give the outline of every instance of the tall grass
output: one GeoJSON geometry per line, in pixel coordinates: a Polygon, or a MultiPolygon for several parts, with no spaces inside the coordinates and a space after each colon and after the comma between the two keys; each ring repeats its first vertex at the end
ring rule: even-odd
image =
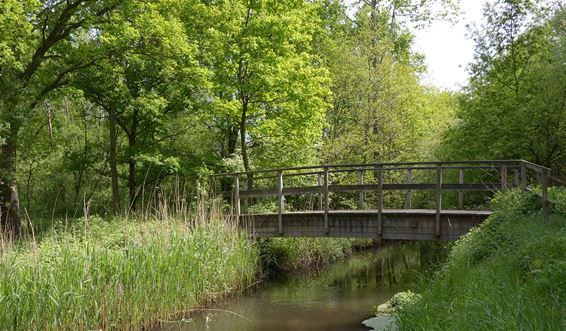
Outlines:
{"type": "Polygon", "coordinates": [[[555,190],[552,195],[556,201],[555,212],[547,223],[542,220],[539,203],[533,194],[514,191],[499,195],[494,201],[494,215],[454,245],[445,265],[432,280],[423,282],[418,289],[423,298],[399,312],[399,325],[402,330],[566,330],[566,191],[555,190]]]}
{"type": "Polygon", "coordinates": [[[170,218],[141,222],[131,218],[107,221],[94,217],[74,225],[61,225],[38,241],[32,240],[11,244],[3,241],[0,254],[0,329],[127,329],[154,326],[169,320],[207,300],[239,290],[254,281],[259,265],[259,250],[240,233],[231,222],[227,222],[220,213],[197,213],[184,222],[170,218]]]}
{"type": "Polygon", "coordinates": [[[279,272],[300,271],[318,270],[328,265],[333,262],[343,259],[352,252],[352,243],[350,239],[332,238],[271,238],[261,241],[259,246],[264,262],[264,267],[268,270],[279,272]]]}

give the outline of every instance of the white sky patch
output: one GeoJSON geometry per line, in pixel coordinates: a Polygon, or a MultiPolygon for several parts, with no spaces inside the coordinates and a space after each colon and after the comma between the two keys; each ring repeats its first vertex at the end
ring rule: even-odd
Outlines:
{"type": "Polygon", "coordinates": [[[480,25],[482,21],[482,9],[487,0],[462,0],[460,6],[461,14],[456,24],[443,21],[435,21],[431,25],[420,30],[414,31],[415,35],[415,39],[414,50],[425,55],[425,61],[429,71],[423,77],[423,83],[432,85],[442,89],[457,90],[461,87],[466,85],[468,81],[467,65],[473,61],[474,49],[474,43],[469,36],[466,26],[473,23],[480,25]]]}

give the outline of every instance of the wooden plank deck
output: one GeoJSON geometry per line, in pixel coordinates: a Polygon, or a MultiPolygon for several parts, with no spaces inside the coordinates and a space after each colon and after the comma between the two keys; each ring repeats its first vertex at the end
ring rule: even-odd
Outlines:
{"type": "Polygon", "coordinates": [[[259,214],[241,215],[240,220],[241,226],[249,232],[251,236],[258,238],[275,237],[331,237],[409,240],[436,240],[451,241],[457,239],[491,215],[492,211],[452,210],[442,210],[440,214],[440,236],[435,236],[436,210],[414,209],[386,209],[382,210],[381,235],[379,233],[378,210],[334,210],[328,212],[328,230],[325,229],[324,211],[314,211],[286,212],[282,214],[283,231],[280,235],[279,214],[259,214]]]}

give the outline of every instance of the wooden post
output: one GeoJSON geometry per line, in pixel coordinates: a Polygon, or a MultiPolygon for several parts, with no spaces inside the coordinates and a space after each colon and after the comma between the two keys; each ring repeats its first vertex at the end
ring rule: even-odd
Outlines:
{"type": "MultiPolygon", "coordinates": [[[[458,193],[458,208],[461,210],[465,209],[464,208],[464,191],[462,190],[461,189],[458,193]]],[[[462,168],[460,168],[459,171],[459,184],[464,184],[465,180],[465,170],[462,168]]]]}
{"type": "Polygon", "coordinates": [[[503,165],[501,171],[501,189],[503,190],[507,190],[508,186],[508,167],[507,165],[503,165]]]}
{"type": "Polygon", "coordinates": [[[329,235],[329,192],[328,188],[329,184],[329,176],[328,167],[324,167],[324,174],[323,172],[324,180],[324,223],[325,233],[329,235]]]}
{"type": "Polygon", "coordinates": [[[526,165],[524,161],[521,161],[520,166],[520,186],[523,190],[526,189],[527,183],[527,172],[526,165]]]}
{"type": "Polygon", "coordinates": [[[284,210],[284,206],[283,185],[283,175],[282,171],[278,171],[277,174],[277,178],[278,200],[278,223],[279,233],[282,237],[283,233],[283,221],[282,217],[284,210]]]}
{"type": "MultiPolygon", "coordinates": [[[[249,197],[245,198],[247,197],[243,198],[243,201],[241,210],[243,214],[247,214],[248,212],[248,206],[250,202],[250,198],[249,197]]],[[[248,180],[244,181],[245,188],[246,190],[250,190],[250,187],[248,187],[248,180]]]]}
{"type": "Polygon", "coordinates": [[[544,221],[547,221],[549,216],[549,207],[548,194],[548,190],[549,170],[544,168],[541,172],[541,176],[542,196],[543,218],[544,221]]]}
{"type": "MultiPolygon", "coordinates": [[[[408,209],[412,209],[413,192],[412,190],[408,190],[407,193],[407,199],[408,209]]],[[[412,184],[413,182],[412,170],[413,169],[409,168],[407,170],[407,182],[408,184],[412,184]]]]}
{"type": "MultiPolygon", "coordinates": [[[[364,208],[365,210],[365,191],[363,190],[359,192],[359,199],[358,208],[363,210],[364,208]]],[[[360,170],[359,175],[359,183],[360,185],[364,185],[364,180],[365,170],[360,170]]]]}
{"type": "MultiPolygon", "coordinates": [[[[318,196],[318,210],[323,210],[324,206],[323,202],[324,196],[323,198],[323,193],[319,193],[318,196]]],[[[317,184],[319,187],[323,186],[322,177],[322,173],[318,173],[317,180],[317,184]]]]}
{"type": "Polygon", "coordinates": [[[383,166],[378,167],[378,186],[377,197],[378,219],[377,230],[378,236],[381,240],[382,234],[383,225],[382,223],[383,201],[383,189],[384,175],[383,166]]]}
{"type": "Polygon", "coordinates": [[[235,177],[234,194],[235,214],[238,221],[241,213],[240,206],[240,186],[239,177],[237,174],[235,177]]]}
{"type": "Polygon", "coordinates": [[[442,168],[441,164],[438,164],[436,170],[436,188],[435,192],[436,198],[436,212],[435,231],[435,235],[437,238],[440,237],[440,226],[441,214],[442,186],[442,168]]]}

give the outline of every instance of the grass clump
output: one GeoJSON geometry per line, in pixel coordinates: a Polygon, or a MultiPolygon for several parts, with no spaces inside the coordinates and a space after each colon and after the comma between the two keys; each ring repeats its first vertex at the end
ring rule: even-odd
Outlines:
{"type": "Polygon", "coordinates": [[[155,221],[139,222],[131,220],[116,220],[108,222],[91,218],[89,226],[79,225],[71,227],[64,232],[53,231],[37,242],[22,242],[2,251],[0,261],[0,329],[54,329],[132,329],[147,328],[176,317],[181,313],[217,296],[240,290],[255,279],[259,263],[259,250],[233,227],[217,217],[211,217],[210,221],[191,224],[179,221],[155,221]]]}
{"type": "Polygon", "coordinates": [[[268,270],[287,271],[307,270],[312,269],[317,270],[335,261],[341,260],[351,253],[352,247],[352,242],[348,239],[326,238],[269,238],[261,241],[259,246],[264,258],[264,264],[268,270]]]}
{"type": "MultiPolygon", "coordinates": [[[[422,282],[419,287],[422,297],[416,303],[403,307],[398,314],[400,330],[560,330],[566,328],[566,215],[563,209],[557,207],[547,223],[543,221],[536,195],[516,190],[498,195],[493,202],[495,212],[487,221],[462,238],[453,246],[444,266],[432,280],[422,282]]],[[[561,208],[566,201],[564,191],[556,190],[550,194],[561,208]]]]}

